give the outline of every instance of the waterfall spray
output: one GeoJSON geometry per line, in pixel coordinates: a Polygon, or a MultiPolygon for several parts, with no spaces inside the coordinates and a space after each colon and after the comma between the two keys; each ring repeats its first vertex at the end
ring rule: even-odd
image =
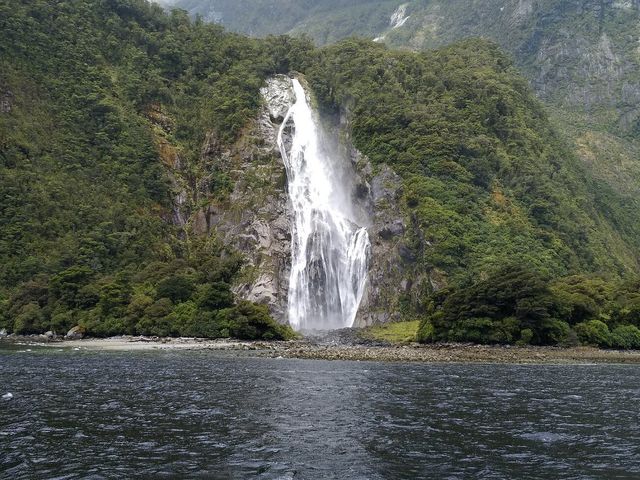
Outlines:
{"type": "Polygon", "coordinates": [[[288,176],[288,191],[294,214],[292,225],[292,261],[288,299],[288,314],[290,325],[299,330],[328,330],[353,326],[366,282],[370,244],[366,228],[357,225],[350,195],[347,189],[343,170],[338,168],[329,148],[324,147],[320,128],[315,118],[304,89],[298,80],[294,78],[293,83],[296,100],[286,115],[278,136],[278,143],[288,176]],[[294,130],[289,142],[284,140],[284,131],[293,124],[294,130]]]}

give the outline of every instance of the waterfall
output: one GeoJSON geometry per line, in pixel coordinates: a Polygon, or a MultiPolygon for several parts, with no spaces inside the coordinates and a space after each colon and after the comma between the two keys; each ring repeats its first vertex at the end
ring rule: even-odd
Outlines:
{"type": "Polygon", "coordinates": [[[295,78],[293,84],[296,100],[289,110],[279,131],[278,143],[287,172],[288,190],[294,217],[292,223],[292,260],[288,298],[288,317],[291,324],[296,330],[327,330],[348,327],[353,325],[366,283],[370,245],[367,230],[357,224],[348,180],[349,173],[323,137],[303,87],[295,78]]]}
{"type": "MultiPolygon", "coordinates": [[[[390,18],[389,26],[391,30],[397,29],[403,26],[410,17],[410,15],[406,15],[408,4],[406,3],[401,5],[395,10],[390,18]]],[[[386,35],[390,32],[388,31],[382,35],[373,39],[374,42],[380,42],[386,39],[386,35]]]]}
{"type": "Polygon", "coordinates": [[[406,15],[407,8],[408,4],[401,4],[397,9],[392,15],[390,21],[390,25],[392,29],[396,29],[404,25],[410,17],[406,15]]]}

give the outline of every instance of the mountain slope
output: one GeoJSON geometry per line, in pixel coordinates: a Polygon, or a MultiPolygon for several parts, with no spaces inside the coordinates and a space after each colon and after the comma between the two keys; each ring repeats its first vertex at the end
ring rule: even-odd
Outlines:
{"type": "Polygon", "coordinates": [[[625,200],[605,185],[595,182],[555,132],[545,113],[511,63],[494,44],[472,40],[432,52],[417,54],[394,52],[368,42],[347,41],[324,50],[321,63],[312,69],[311,80],[320,97],[328,104],[349,105],[354,144],[376,164],[387,164],[405,178],[404,206],[419,229],[415,234],[426,264],[451,272],[460,267],[464,272],[476,274],[486,269],[488,264],[529,259],[539,267],[561,274],[573,271],[636,272],[638,239],[637,214],[626,210],[625,200]]]}
{"type": "MultiPolygon", "coordinates": [[[[96,336],[123,333],[214,336],[285,337],[291,333],[273,324],[265,308],[234,299],[230,289],[240,276],[256,275],[238,251],[223,243],[214,222],[202,222],[201,212],[227,207],[241,230],[244,211],[264,202],[264,189],[285,189],[282,176],[257,178],[256,198],[231,204],[234,178],[251,185],[253,173],[279,159],[248,155],[237,159],[237,151],[264,141],[253,133],[261,105],[260,89],[270,75],[296,70],[306,77],[326,120],[340,125],[346,138],[372,161],[362,193],[369,195],[392,190],[381,178],[391,178],[398,188],[385,199],[393,229],[381,229],[377,242],[387,242],[400,280],[387,271],[386,309],[407,318],[421,317],[437,290],[461,288],[516,263],[550,281],[570,274],[602,274],[613,280],[639,272],[640,227],[638,202],[596,180],[565,144],[523,78],[495,43],[470,39],[445,48],[419,53],[392,50],[371,41],[348,40],[323,49],[284,36],[255,41],[190,18],[182,12],[166,13],[142,0],[81,0],[73,4],[31,0],[15,5],[4,0],[0,2],[0,265],[0,327],[22,333],[62,330],[78,324],[96,336]]],[[[625,298],[635,299],[632,286],[625,298]]]]}
{"type": "Polygon", "coordinates": [[[575,150],[596,176],[623,194],[638,195],[640,182],[639,142],[640,108],[640,54],[637,31],[640,20],[640,3],[636,0],[619,1],[607,0],[458,0],[370,1],[350,2],[320,1],[308,6],[302,2],[279,0],[260,2],[213,0],[176,0],[175,5],[196,14],[211,10],[221,13],[207,18],[220,22],[232,30],[255,35],[287,33],[308,35],[321,45],[354,35],[378,39],[394,47],[418,50],[436,48],[467,37],[483,37],[495,41],[511,54],[537,93],[548,105],[554,122],[576,145],[575,150]]]}
{"type": "MultiPolygon", "coordinates": [[[[270,57],[253,41],[223,32],[220,27],[191,24],[186,14],[169,15],[144,1],[82,1],[71,4],[37,0],[15,3],[0,1],[0,96],[3,100],[0,124],[0,322],[21,334],[55,329],[59,334],[79,323],[95,335],[119,333],[218,335],[231,327],[235,313],[230,287],[242,261],[213,237],[196,237],[181,216],[175,199],[187,205],[226,195],[226,172],[204,171],[197,162],[206,135],[232,142],[259,105],[258,89],[273,67],[270,57]],[[203,185],[197,188],[184,189],[190,184],[203,185]]],[[[245,317],[253,315],[250,306],[239,305],[245,317]]]]}
{"type": "Polygon", "coordinates": [[[200,15],[205,21],[219,23],[233,31],[259,37],[274,34],[292,33],[296,31],[310,33],[319,43],[328,43],[355,34],[377,36],[377,32],[387,27],[388,18],[398,3],[394,0],[358,0],[350,1],[348,7],[342,0],[326,0],[320,1],[304,0],[179,0],[167,2],[169,6],[186,10],[193,16],[200,15]],[[322,23],[327,28],[323,30],[322,23]]]}

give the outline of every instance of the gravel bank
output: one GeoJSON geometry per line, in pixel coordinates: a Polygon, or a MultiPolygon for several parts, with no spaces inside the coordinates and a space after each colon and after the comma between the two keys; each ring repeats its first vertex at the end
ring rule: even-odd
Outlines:
{"type": "Polygon", "coordinates": [[[214,340],[183,338],[116,337],[105,339],[64,340],[46,341],[39,337],[15,337],[2,340],[6,342],[62,348],[111,351],[200,350],[243,351],[255,356],[274,358],[290,358],[336,360],[367,361],[427,362],[438,363],[506,363],[531,364],[636,363],[640,363],[640,351],[603,350],[587,347],[564,348],[546,347],[485,346],[481,345],[455,344],[421,345],[417,344],[399,345],[386,345],[370,343],[358,343],[352,338],[348,342],[332,337],[321,339],[301,340],[286,342],[250,342],[231,340],[214,340]]]}

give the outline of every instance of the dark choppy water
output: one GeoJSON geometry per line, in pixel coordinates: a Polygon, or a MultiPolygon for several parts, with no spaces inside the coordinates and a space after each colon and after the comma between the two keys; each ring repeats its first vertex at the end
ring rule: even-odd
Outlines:
{"type": "Polygon", "coordinates": [[[640,369],[632,366],[525,366],[397,364],[239,358],[209,352],[151,353],[106,353],[41,351],[23,352],[0,350],[0,393],[13,392],[14,399],[0,402],[0,479],[77,478],[249,478],[282,479],[547,478],[640,478],[640,428],[639,421],[640,369]]]}

